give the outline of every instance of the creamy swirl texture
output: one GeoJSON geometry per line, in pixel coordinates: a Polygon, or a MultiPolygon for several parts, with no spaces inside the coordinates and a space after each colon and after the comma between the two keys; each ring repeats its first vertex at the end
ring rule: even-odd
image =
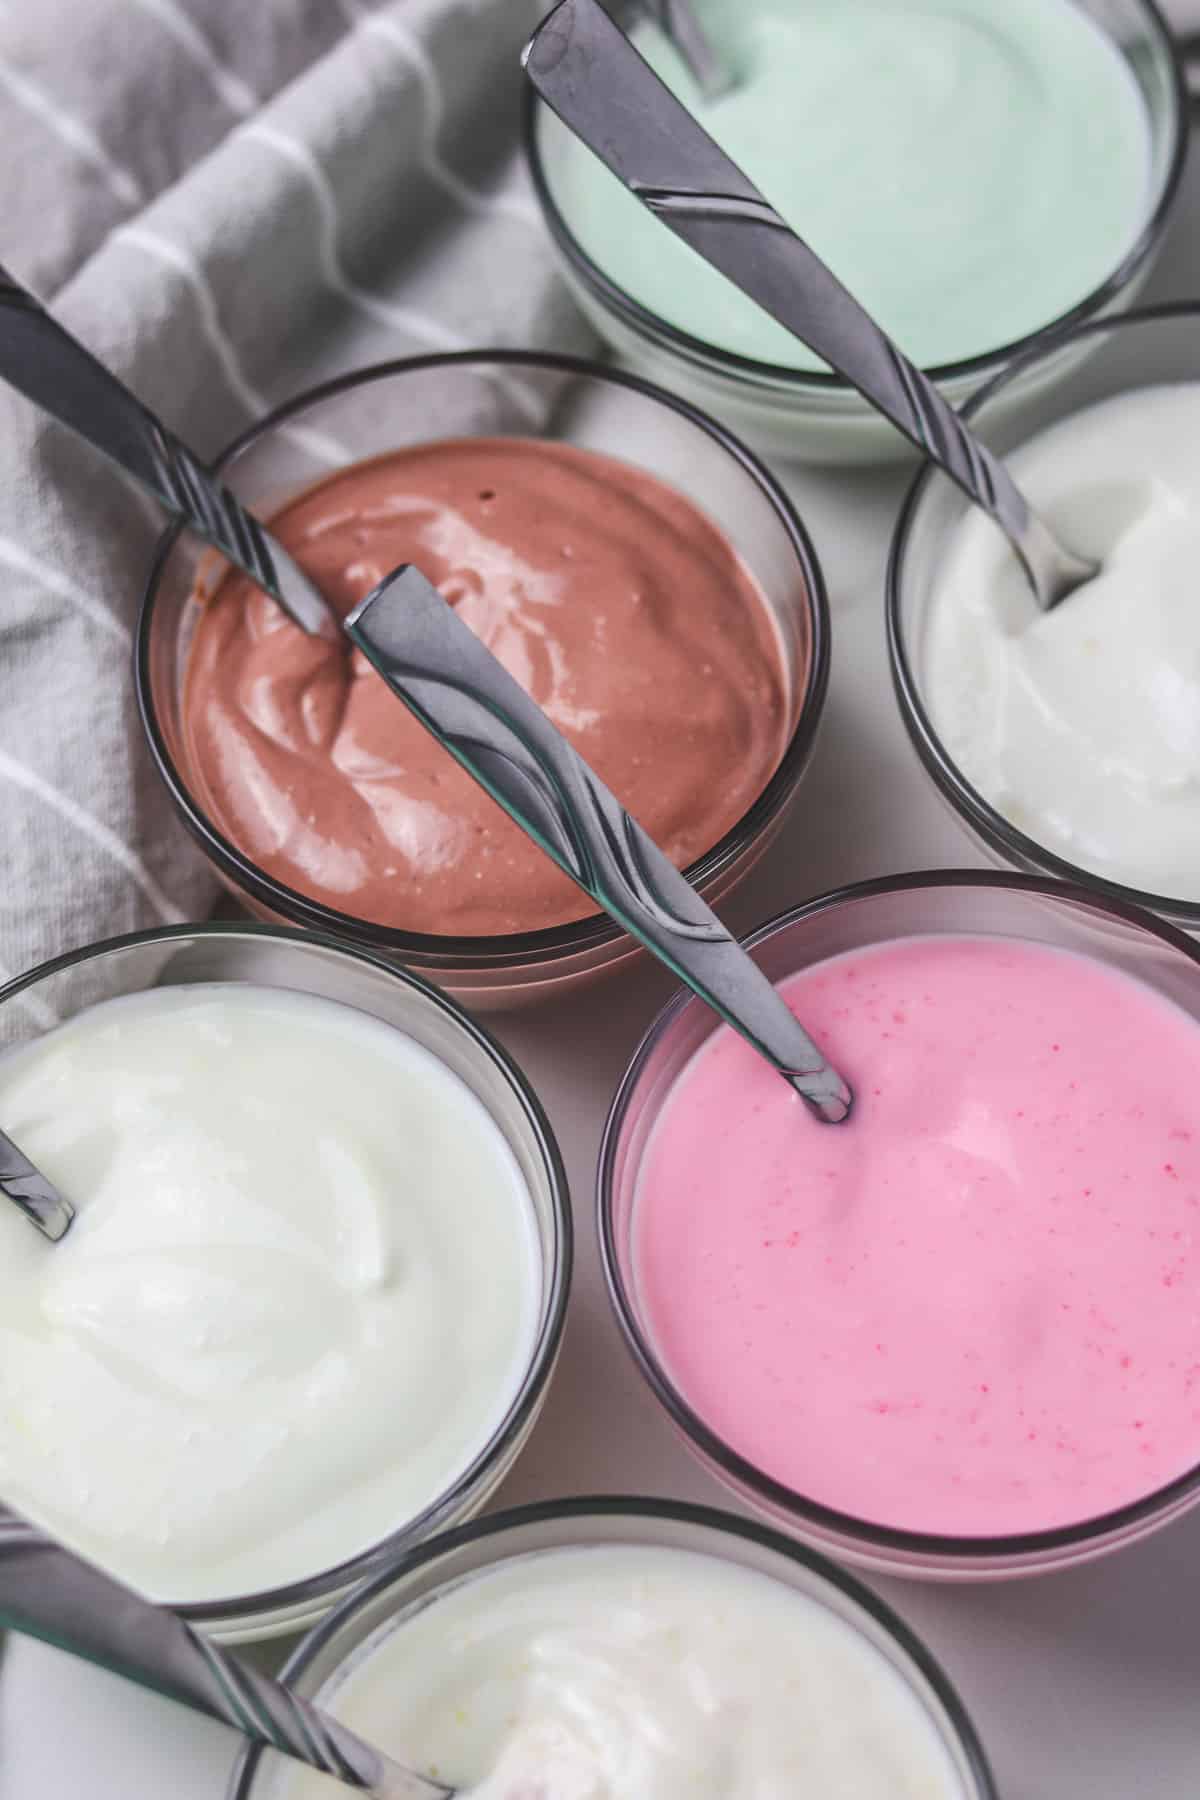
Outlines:
{"type": "Polygon", "coordinates": [[[16,1140],[79,1208],[62,1243],[49,1246],[12,1207],[0,1207],[0,1490],[7,1500],[152,1597],[185,1603],[248,1594],[329,1569],[409,1521],[464,1472],[509,1407],[532,1349],[538,1264],[530,1199],[507,1143],[474,1094],[412,1039],[347,1006],[265,986],[169,987],[101,1004],[0,1060],[0,1116],[16,1140]]]}
{"type": "MultiPolygon", "coordinates": [[[[533,440],[480,438],[429,443],[350,467],[293,502],[272,521],[274,531],[344,613],[399,563],[416,562],[677,865],[687,865],[711,849],[751,806],[779,764],[789,727],[787,681],[768,603],[725,537],[684,497],[635,467],[566,445],[533,440]]],[[[192,645],[185,696],[186,761],[198,795],[229,838],[269,875],[341,912],[403,930],[471,936],[537,930],[594,912],[595,907],[402,706],[360,655],[306,636],[242,577],[230,577],[205,607],[192,645]]]]}
{"type": "MultiPolygon", "coordinates": [[[[514,1559],[456,1586],[376,1638],[322,1697],[344,1721],[390,1750],[469,1788],[470,1800],[766,1800],[767,1795],[841,1800],[961,1800],[963,1788],[938,1727],[896,1671],[861,1633],[821,1603],[772,1578],[705,1554],[630,1544],[542,1552],[514,1559]]],[[[292,1768],[279,1772],[270,1800],[317,1800],[321,1779],[292,1768]]]]}
{"type": "Polygon", "coordinates": [[[1200,384],[1133,390],[1075,414],[1038,436],[1009,459],[1015,475],[1068,544],[1103,563],[1099,576],[1049,613],[1040,613],[1018,566],[992,523],[974,512],[963,519],[947,549],[916,650],[927,706],[949,754],[985,799],[1029,836],[1072,864],[1155,894],[1200,901],[1200,609],[1195,600],[1200,560],[1200,384]]]}

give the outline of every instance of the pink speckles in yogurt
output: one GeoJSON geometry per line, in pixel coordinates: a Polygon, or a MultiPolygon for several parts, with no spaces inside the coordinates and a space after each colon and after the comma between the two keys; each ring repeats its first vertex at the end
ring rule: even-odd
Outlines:
{"type": "Polygon", "coordinates": [[[707,1043],[670,1092],[645,1155],[634,1218],[636,1277],[643,1314],[666,1370],[694,1411],[732,1448],[768,1475],[814,1500],[879,1525],[968,1537],[1021,1533],[1078,1523],[1146,1495],[1200,1459],[1200,1030],[1147,987],[1088,958],[1009,938],[926,937],[893,941],[820,963],[785,982],[782,992],[860,1096],[849,1126],[820,1127],[745,1043],[725,1027],[707,1043]]]}

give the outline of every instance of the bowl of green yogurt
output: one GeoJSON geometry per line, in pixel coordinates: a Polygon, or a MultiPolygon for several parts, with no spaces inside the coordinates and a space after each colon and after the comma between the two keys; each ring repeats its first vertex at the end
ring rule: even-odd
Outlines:
{"type": "MultiPolygon", "coordinates": [[[[916,0],[902,7],[879,0],[692,0],[702,25],[735,80],[723,96],[705,102],[675,51],[650,19],[631,14],[628,29],[641,53],[915,362],[934,376],[956,406],[1045,332],[1129,307],[1149,271],[1177,192],[1186,144],[1186,107],[1177,51],[1153,0],[916,0]]],[[[757,445],[772,452],[833,462],[875,461],[912,453],[847,383],[645,210],[532,93],[527,96],[526,149],[532,177],[568,282],[584,312],[623,359],[723,417],[757,445]]]]}

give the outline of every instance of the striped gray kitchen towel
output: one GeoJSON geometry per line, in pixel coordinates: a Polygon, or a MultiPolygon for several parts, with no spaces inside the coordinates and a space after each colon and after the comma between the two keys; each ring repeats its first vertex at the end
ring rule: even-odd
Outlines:
{"type": "MultiPolygon", "coordinates": [[[[592,340],[557,281],[518,150],[519,48],[543,7],[529,0],[0,0],[0,259],[50,303],[58,316],[203,455],[210,455],[272,405],[313,381],[386,357],[493,342],[589,349],[592,340]]],[[[132,623],[160,517],[101,460],[5,390],[0,409],[0,979],[49,955],[112,933],[206,914],[216,893],[209,873],[177,823],[142,746],[130,681],[132,623]]]]}

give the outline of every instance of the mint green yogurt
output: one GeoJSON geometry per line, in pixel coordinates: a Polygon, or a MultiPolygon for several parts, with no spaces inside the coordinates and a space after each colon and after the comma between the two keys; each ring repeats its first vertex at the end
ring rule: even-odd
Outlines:
{"type": "MultiPolygon", "coordinates": [[[[694,0],[717,50],[738,72],[737,88],[708,106],[659,32],[645,25],[634,34],[641,52],[914,360],[927,367],[956,362],[1005,347],[1068,312],[1113,273],[1145,224],[1150,192],[1151,132],[1143,100],[1116,48],[1069,0],[694,0]]],[[[554,121],[554,153],[546,158],[553,197],[583,250],[628,296],[689,335],[745,357],[804,370],[824,365],[643,210],[602,165],[554,121]]]]}

